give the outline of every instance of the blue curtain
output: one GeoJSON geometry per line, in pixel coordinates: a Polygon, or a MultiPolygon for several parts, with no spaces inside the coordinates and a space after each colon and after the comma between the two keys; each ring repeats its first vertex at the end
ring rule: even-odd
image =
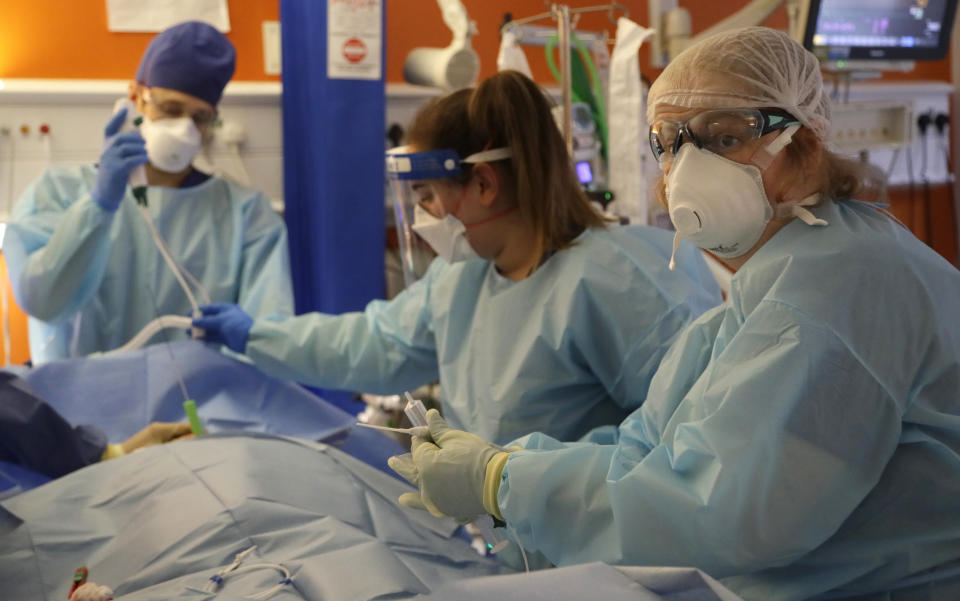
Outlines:
{"type": "MultiPolygon", "coordinates": [[[[280,7],[282,44],[284,180],[285,218],[289,234],[292,273],[297,314],[314,311],[333,313],[361,310],[371,300],[384,295],[384,175],[385,85],[383,75],[386,53],[381,53],[381,78],[377,80],[327,79],[327,2],[323,0],[282,0],[280,7]]],[[[325,392],[325,396],[335,402],[345,396],[325,392]]],[[[383,2],[382,14],[385,19],[387,2],[383,2]]],[[[386,48],[385,36],[381,48],[386,48]]]]}

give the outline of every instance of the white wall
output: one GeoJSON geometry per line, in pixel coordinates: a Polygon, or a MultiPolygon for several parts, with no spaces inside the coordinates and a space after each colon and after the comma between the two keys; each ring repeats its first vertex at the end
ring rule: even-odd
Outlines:
{"type": "MultiPolygon", "coordinates": [[[[0,80],[0,221],[5,221],[15,201],[31,181],[41,174],[48,163],[95,163],[101,151],[104,124],[108,121],[115,100],[126,93],[127,81],[48,80],[8,80],[0,80]],[[50,133],[43,137],[39,131],[42,124],[49,125],[50,133]],[[25,135],[20,126],[30,129],[25,135]]],[[[221,120],[242,125],[247,137],[240,149],[244,163],[254,185],[265,192],[272,200],[281,201],[283,194],[281,114],[280,109],[280,85],[271,83],[233,83],[228,86],[220,106],[221,120]]],[[[227,147],[216,139],[210,151],[216,167],[235,177],[241,172],[227,147]]]]}
{"type": "MultiPolygon", "coordinates": [[[[0,222],[5,221],[14,202],[30,182],[38,176],[50,161],[66,163],[94,163],[100,154],[103,127],[109,118],[114,101],[126,93],[126,81],[49,80],[0,80],[0,222]],[[38,134],[41,124],[48,124],[51,132],[45,137],[38,134]],[[29,127],[29,134],[20,133],[21,124],[29,127]]],[[[220,110],[223,123],[243,126],[246,138],[240,149],[244,164],[254,186],[264,191],[275,204],[282,204],[283,188],[280,84],[239,82],[227,86],[220,110]]],[[[925,111],[948,113],[951,86],[946,83],[903,83],[854,84],[849,93],[849,100],[906,100],[913,103],[915,117],[925,111]]],[[[398,123],[405,127],[423,102],[440,93],[432,89],[391,83],[388,88],[386,124],[398,123]]],[[[910,152],[913,159],[913,180],[920,181],[921,146],[926,143],[928,162],[926,178],[933,183],[949,181],[949,176],[941,148],[941,141],[932,129],[925,140],[915,134],[910,152]]],[[[211,149],[216,168],[230,176],[239,176],[240,170],[229,149],[218,138],[211,149]]],[[[908,182],[906,152],[902,150],[891,176],[891,183],[899,184],[908,182]]],[[[893,155],[889,149],[870,152],[870,161],[886,170],[893,155]]]]}

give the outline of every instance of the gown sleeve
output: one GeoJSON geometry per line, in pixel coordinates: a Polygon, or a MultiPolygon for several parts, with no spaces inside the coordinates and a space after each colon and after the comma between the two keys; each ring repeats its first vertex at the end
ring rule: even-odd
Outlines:
{"type": "Polygon", "coordinates": [[[281,218],[273,212],[267,200],[260,192],[256,192],[256,196],[244,205],[244,230],[242,266],[240,275],[238,304],[253,317],[276,315],[291,316],[294,312],[294,307],[287,234],[285,226],[281,218]]]}
{"type": "Polygon", "coordinates": [[[899,441],[902,409],[834,332],[793,308],[772,302],[756,310],[707,367],[689,390],[675,401],[656,396],[669,387],[670,372],[683,379],[697,353],[673,352],[661,367],[646,404],[623,423],[617,446],[581,445],[550,451],[520,451],[512,454],[504,469],[498,499],[502,515],[526,548],[539,550],[557,565],[594,561],[640,565],[692,565],[718,577],[786,564],[825,542],[875,486],[899,441]],[[674,408],[662,417],[655,415],[663,406],[674,408]]]}
{"type": "Polygon", "coordinates": [[[96,292],[105,273],[111,250],[110,228],[115,214],[103,210],[93,201],[81,174],[61,168],[51,168],[28,188],[18,203],[4,239],[3,250],[10,272],[10,278],[17,301],[27,314],[46,322],[56,322],[70,316],[84,307],[96,292]]]}
{"type": "Polygon", "coordinates": [[[313,386],[387,394],[410,390],[439,378],[439,369],[430,306],[431,289],[440,273],[440,267],[436,261],[424,277],[390,301],[372,301],[364,311],[333,315],[314,313],[283,319],[263,318],[255,320],[249,336],[246,353],[261,369],[272,376],[296,381],[313,386]]]}

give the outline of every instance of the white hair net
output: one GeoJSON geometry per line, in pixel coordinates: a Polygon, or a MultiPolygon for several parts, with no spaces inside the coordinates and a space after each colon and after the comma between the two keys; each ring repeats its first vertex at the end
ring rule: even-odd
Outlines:
{"type": "Polygon", "coordinates": [[[695,44],[684,51],[670,63],[650,88],[647,109],[648,121],[652,122],[656,106],[667,105],[688,108],[780,108],[789,112],[815,133],[819,139],[826,140],[830,129],[830,102],[824,90],[819,61],[786,34],[766,27],[746,27],[714,35],[695,44]]]}

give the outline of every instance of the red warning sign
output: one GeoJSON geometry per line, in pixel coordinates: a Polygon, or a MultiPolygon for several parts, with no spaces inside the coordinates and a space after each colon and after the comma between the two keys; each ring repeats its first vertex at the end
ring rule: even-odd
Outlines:
{"type": "Polygon", "coordinates": [[[342,51],[345,59],[351,63],[355,64],[361,62],[367,55],[367,48],[363,41],[355,37],[349,39],[344,43],[342,51]]]}

